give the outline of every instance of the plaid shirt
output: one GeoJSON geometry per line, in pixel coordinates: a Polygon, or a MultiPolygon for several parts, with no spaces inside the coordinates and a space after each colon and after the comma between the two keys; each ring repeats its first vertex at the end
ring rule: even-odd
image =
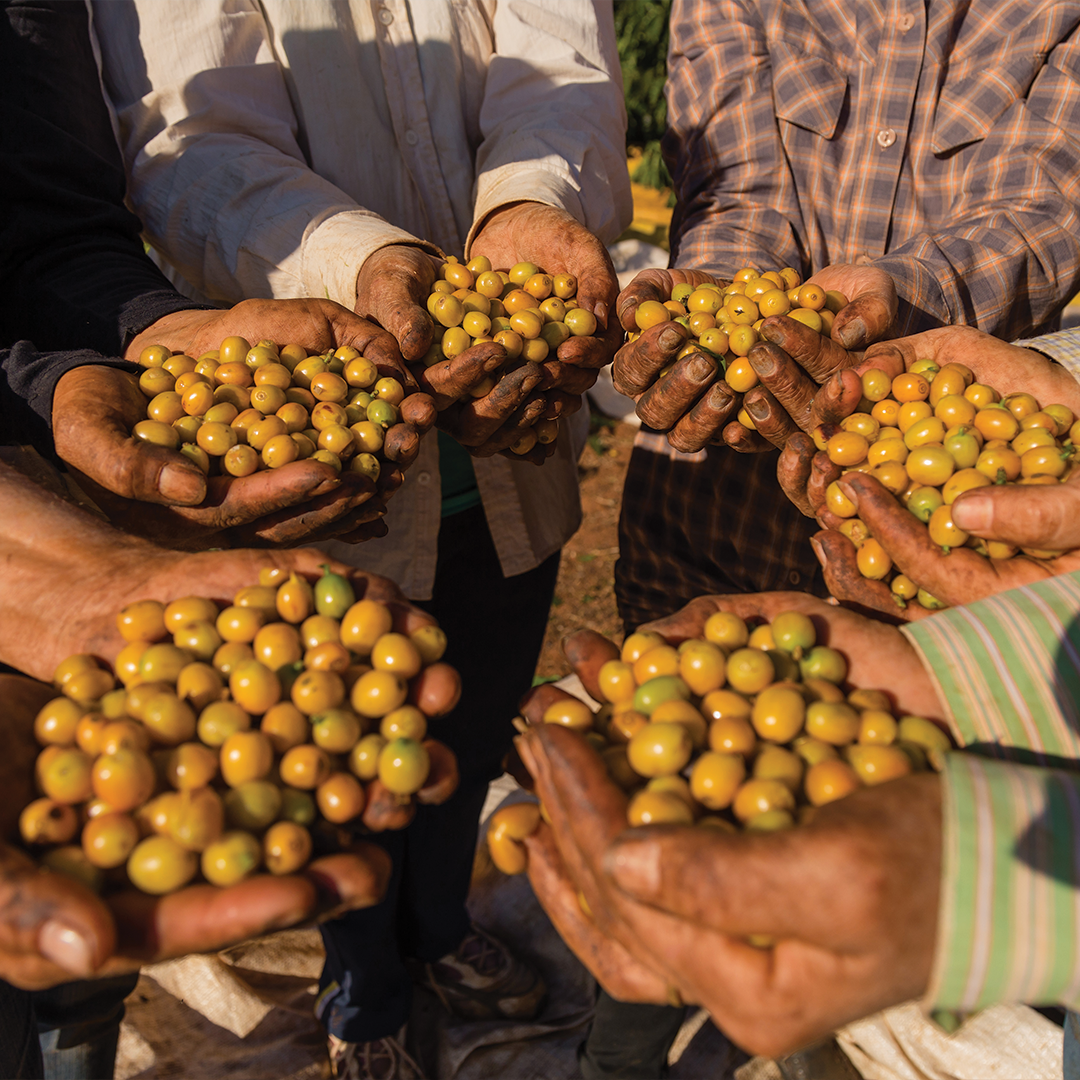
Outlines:
{"type": "MultiPolygon", "coordinates": [[[[1008,339],[1048,324],[1080,286],[1080,13],[1077,4],[1020,0],[674,0],[668,92],[670,129],[663,144],[679,198],[672,225],[672,264],[730,274],[743,265],[800,268],[804,275],[833,263],[874,264],[893,275],[900,297],[899,332],[904,335],[947,322],[974,325],[1008,339]]],[[[625,498],[617,588],[624,617],[631,623],[703,591],[821,587],[805,537],[814,529],[784,498],[775,480],[775,454],[746,457],[710,447],[707,463],[684,462],[637,447],[632,457],[625,498]],[[707,506],[724,495],[723,507],[707,506]]]]}

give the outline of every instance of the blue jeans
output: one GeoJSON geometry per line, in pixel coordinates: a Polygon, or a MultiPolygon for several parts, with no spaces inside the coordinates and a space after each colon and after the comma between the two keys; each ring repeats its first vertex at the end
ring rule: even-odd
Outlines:
{"type": "Polygon", "coordinates": [[[1068,1010],[1064,1026],[1064,1035],[1063,1074],[1064,1080],[1080,1080],[1080,1014],[1068,1010]]]}

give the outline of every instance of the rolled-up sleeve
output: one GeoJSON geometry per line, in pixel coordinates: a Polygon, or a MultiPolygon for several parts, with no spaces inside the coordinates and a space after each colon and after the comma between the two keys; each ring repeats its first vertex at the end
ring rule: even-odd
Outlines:
{"type": "Polygon", "coordinates": [[[483,140],[478,150],[474,222],[468,241],[470,245],[481,223],[496,208],[517,201],[541,202],[564,209],[605,242],[612,242],[632,219],[632,205],[625,153],[626,116],[611,5],[607,0],[569,5],[561,0],[537,0],[528,4],[497,3],[493,20],[495,53],[490,59],[480,117],[483,140]]]}
{"type": "Polygon", "coordinates": [[[209,298],[232,303],[247,297],[323,296],[354,307],[357,273],[370,253],[392,243],[418,243],[415,237],[362,207],[308,166],[298,134],[299,127],[263,14],[255,4],[224,4],[216,0],[187,0],[181,5],[153,0],[112,0],[94,5],[107,89],[119,117],[123,150],[131,177],[131,197],[152,244],[165,252],[182,277],[209,298]]]}
{"type": "Polygon", "coordinates": [[[1006,592],[965,607],[948,610],[903,628],[936,682],[957,738],[966,751],[947,755],[944,773],[943,874],[935,965],[926,1001],[936,1007],[972,1010],[997,1002],[1059,1003],[1080,1007],[1080,682],[1080,572],[1006,592]]]}

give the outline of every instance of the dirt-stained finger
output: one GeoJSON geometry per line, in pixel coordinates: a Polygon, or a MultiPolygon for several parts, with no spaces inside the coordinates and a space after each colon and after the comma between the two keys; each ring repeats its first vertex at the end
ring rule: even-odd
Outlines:
{"type": "Polygon", "coordinates": [[[708,445],[722,443],[722,431],[737,409],[740,397],[725,381],[721,380],[712,384],[707,391],[678,422],[668,433],[668,442],[675,449],[683,453],[694,453],[708,445]]]}
{"type": "Polygon", "coordinates": [[[616,354],[612,370],[613,383],[617,391],[629,397],[635,398],[646,390],[656,379],[661,371],[675,361],[677,355],[690,338],[690,331],[673,321],[650,328],[632,341],[623,346],[616,354]]]}
{"type": "Polygon", "coordinates": [[[637,404],[637,413],[643,422],[655,430],[666,431],[675,425],[710,384],[715,381],[719,373],[719,364],[705,353],[693,353],[676,362],[672,370],[642,394],[637,404]]]}

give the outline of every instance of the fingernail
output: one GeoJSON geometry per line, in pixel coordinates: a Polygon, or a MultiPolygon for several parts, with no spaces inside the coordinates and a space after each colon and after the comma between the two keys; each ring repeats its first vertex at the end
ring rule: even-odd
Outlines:
{"type": "Polygon", "coordinates": [[[167,500],[184,505],[197,505],[205,498],[206,490],[205,478],[198,469],[188,469],[176,464],[164,465],[159,477],[158,486],[159,493],[167,500]]]}
{"type": "Polygon", "coordinates": [[[605,868],[621,890],[633,896],[644,899],[658,895],[661,883],[660,858],[659,847],[653,843],[637,841],[624,841],[608,851],[605,857],[605,868]]]}
{"type": "Polygon", "coordinates": [[[752,349],[748,357],[752,367],[759,376],[770,377],[775,373],[777,366],[775,358],[769,349],[763,348],[759,349],[752,349]]]}
{"type": "Polygon", "coordinates": [[[483,370],[487,373],[491,373],[498,369],[507,359],[507,355],[504,349],[500,345],[500,351],[495,353],[487,360],[483,363],[483,370]]]}
{"type": "Polygon", "coordinates": [[[765,421],[769,419],[770,415],[770,410],[767,402],[762,399],[758,398],[751,400],[744,400],[744,406],[751,417],[756,421],[765,421]]]}
{"type": "Polygon", "coordinates": [[[847,348],[853,348],[864,343],[867,335],[866,324],[862,318],[856,317],[845,323],[838,333],[841,344],[847,348]]]}
{"type": "Polygon", "coordinates": [[[690,378],[696,382],[703,382],[715,374],[716,368],[714,363],[706,357],[700,356],[696,356],[691,361],[687,368],[687,372],[690,378]]]}
{"type": "Polygon", "coordinates": [[[815,554],[822,568],[826,569],[828,564],[828,560],[822,545],[816,538],[811,538],[810,543],[815,554]]]}
{"type": "Polygon", "coordinates": [[[38,949],[44,957],[70,973],[85,977],[93,973],[92,949],[88,941],[79,931],[56,919],[50,919],[41,926],[38,936],[38,949]]]}
{"type": "Polygon", "coordinates": [[[315,488],[310,493],[310,497],[314,497],[329,493],[341,485],[342,481],[339,477],[334,477],[323,481],[315,488]]]}
{"type": "Polygon", "coordinates": [[[959,499],[952,505],[952,520],[962,530],[978,533],[991,530],[994,515],[992,498],[975,494],[959,499]]]}
{"type": "Polygon", "coordinates": [[[594,314],[599,324],[606,328],[607,324],[608,310],[606,303],[602,301],[598,301],[594,307],[594,314]]]}
{"type": "Polygon", "coordinates": [[[837,480],[838,486],[843,493],[854,505],[858,511],[858,493],[852,481],[845,476],[837,480]]]}
{"type": "Polygon", "coordinates": [[[672,326],[668,326],[659,336],[658,343],[663,349],[672,350],[680,346],[684,340],[683,336],[672,326]]]}

